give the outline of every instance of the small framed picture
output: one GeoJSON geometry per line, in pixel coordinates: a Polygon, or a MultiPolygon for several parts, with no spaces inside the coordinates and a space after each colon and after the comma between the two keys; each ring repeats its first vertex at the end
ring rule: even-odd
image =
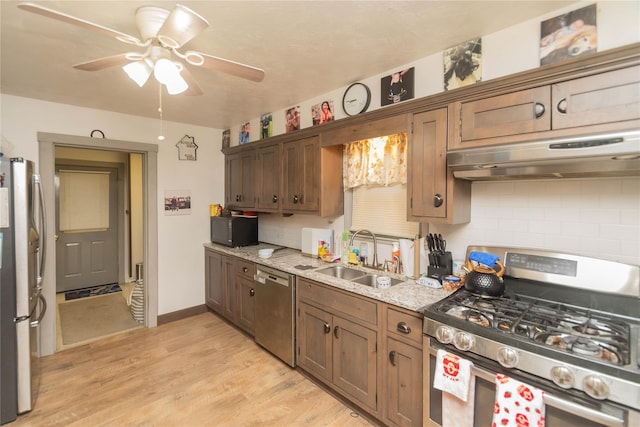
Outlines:
{"type": "Polygon", "coordinates": [[[285,124],[286,122],[285,129],[286,133],[300,129],[300,106],[295,106],[285,109],[285,124]]]}
{"type": "Polygon", "coordinates": [[[381,79],[381,106],[398,103],[410,99],[414,99],[414,67],[397,71],[392,74],[381,79]]]}
{"type": "Polygon", "coordinates": [[[166,216],[181,215],[191,215],[191,201],[190,190],[165,190],[164,201],[164,212],[166,216]]]}
{"type": "Polygon", "coordinates": [[[223,149],[231,147],[230,146],[230,142],[231,134],[230,136],[231,130],[229,129],[222,131],[222,147],[223,149]]]}
{"type": "Polygon", "coordinates": [[[597,51],[597,31],[596,18],[597,14],[596,3],[576,10],[541,22],[540,43],[540,66],[554,63],[577,56],[594,53],[597,51]]]}
{"type": "Polygon", "coordinates": [[[247,123],[242,124],[239,136],[239,144],[246,144],[249,142],[250,134],[250,122],[245,122],[247,123]]]}
{"type": "Polygon", "coordinates": [[[334,120],[334,104],[333,100],[325,100],[318,104],[313,105],[311,108],[313,125],[327,123],[334,120]]]}
{"type": "Polygon", "coordinates": [[[444,90],[449,90],[474,84],[482,80],[482,42],[481,38],[476,38],[460,44],[454,47],[445,50],[443,54],[444,74],[444,90]]]}
{"type": "Polygon", "coordinates": [[[260,139],[264,139],[268,138],[272,136],[273,129],[272,128],[272,115],[273,114],[269,113],[261,116],[260,120],[261,126],[261,130],[260,139]]]}

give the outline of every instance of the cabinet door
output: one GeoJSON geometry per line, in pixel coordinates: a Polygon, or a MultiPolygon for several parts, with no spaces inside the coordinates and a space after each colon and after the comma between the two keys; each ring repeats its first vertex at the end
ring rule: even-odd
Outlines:
{"type": "Polygon", "coordinates": [[[223,276],[222,299],[222,315],[231,321],[234,321],[235,306],[234,287],[235,280],[234,269],[235,269],[234,262],[234,258],[232,257],[223,256],[222,259],[223,276]]]}
{"type": "Polygon", "coordinates": [[[255,327],[255,300],[254,281],[240,276],[236,276],[235,290],[236,292],[236,305],[235,310],[236,314],[235,323],[249,334],[253,335],[255,327]]]}
{"type": "Polygon", "coordinates": [[[253,169],[254,167],[254,150],[249,150],[239,153],[228,155],[225,160],[225,170],[226,184],[225,199],[228,207],[251,207],[255,204],[254,195],[253,169]]]}
{"type": "Polygon", "coordinates": [[[297,325],[298,365],[316,376],[328,382],[332,381],[332,316],[328,313],[302,302],[298,305],[298,321],[297,325]]]}
{"type": "Polygon", "coordinates": [[[387,337],[387,351],[385,367],[387,386],[385,391],[386,407],[386,419],[395,425],[410,426],[422,426],[422,397],[423,393],[422,370],[422,350],[389,337],[387,337]]]}
{"type": "Polygon", "coordinates": [[[377,332],[334,315],[333,336],[333,383],[359,403],[375,411],[377,410],[377,332]]]}
{"type": "Polygon", "coordinates": [[[255,170],[256,176],[256,208],[261,211],[270,212],[274,212],[278,210],[280,206],[280,188],[281,166],[280,145],[274,145],[274,146],[258,149],[256,153],[256,166],[255,170]]]}
{"type": "Polygon", "coordinates": [[[206,305],[213,310],[219,313],[222,313],[223,289],[223,279],[224,281],[223,270],[222,255],[216,252],[206,249],[205,250],[205,267],[206,305]]]}
{"type": "Polygon", "coordinates": [[[459,122],[459,126],[453,126],[453,130],[449,145],[450,150],[500,143],[495,138],[535,133],[551,129],[551,114],[550,109],[551,89],[547,86],[535,88],[468,102],[460,102],[454,103],[454,114],[459,122]]]}
{"type": "Polygon", "coordinates": [[[319,188],[320,162],[320,155],[319,138],[317,136],[299,140],[283,143],[283,190],[285,198],[282,202],[283,209],[287,211],[300,212],[313,212],[318,210],[320,194],[319,188]]]}
{"type": "Polygon", "coordinates": [[[440,109],[414,115],[413,136],[410,142],[408,153],[408,215],[409,219],[430,217],[435,218],[445,218],[447,214],[447,206],[450,202],[447,198],[447,178],[446,155],[447,131],[447,109],[440,109]]]}
{"type": "Polygon", "coordinates": [[[552,86],[553,111],[553,129],[558,129],[635,120],[640,118],[640,66],[630,67],[631,68],[622,69],[556,84],[552,86]]]}

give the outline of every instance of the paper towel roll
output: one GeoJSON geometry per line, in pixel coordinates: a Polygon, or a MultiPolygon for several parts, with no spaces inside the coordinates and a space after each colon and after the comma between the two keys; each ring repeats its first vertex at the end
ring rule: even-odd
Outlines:
{"type": "Polygon", "coordinates": [[[403,268],[404,275],[410,277],[414,277],[414,241],[406,239],[399,239],[400,247],[400,256],[403,268]]]}

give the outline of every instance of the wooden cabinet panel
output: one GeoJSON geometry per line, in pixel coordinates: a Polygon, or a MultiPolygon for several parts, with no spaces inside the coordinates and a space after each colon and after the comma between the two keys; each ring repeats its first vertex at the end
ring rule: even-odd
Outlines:
{"type": "Polygon", "coordinates": [[[222,261],[223,255],[208,249],[205,249],[205,301],[207,306],[220,314],[222,310],[223,292],[223,287],[226,280],[224,273],[222,261]]]}
{"type": "Polygon", "coordinates": [[[291,212],[310,212],[317,211],[319,202],[320,156],[319,138],[317,136],[301,140],[291,141],[283,144],[283,188],[284,198],[282,202],[283,210],[291,212]]]}
{"type": "Polygon", "coordinates": [[[254,194],[254,160],[255,150],[248,150],[226,156],[225,161],[225,193],[226,207],[235,208],[253,208],[255,203],[254,194]]]}
{"type": "Polygon", "coordinates": [[[441,108],[436,110],[415,114],[413,121],[413,132],[408,151],[407,216],[409,221],[418,221],[453,224],[468,222],[470,218],[470,200],[471,182],[453,179],[452,172],[447,169],[446,157],[447,143],[447,108],[441,108]]]}
{"type": "Polygon", "coordinates": [[[640,118],[640,66],[636,66],[552,85],[553,113],[553,128],[557,129],[627,121],[640,118]]]}
{"type": "Polygon", "coordinates": [[[386,371],[387,384],[385,397],[386,405],[386,418],[389,423],[402,426],[422,426],[422,420],[423,395],[422,368],[422,350],[399,341],[390,336],[387,340],[386,371]]]}
{"type": "Polygon", "coordinates": [[[262,212],[277,212],[280,208],[281,192],[280,188],[281,178],[281,145],[278,144],[256,150],[256,164],[255,171],[256,177],[255,181],[256,189],[256,209],[262,212]]]}
{"type": "Polygon", "coordinates": [[[236,301],[235,314],[235,323],[241,328],[251,335],[254,335],[255,325],[255,298],[254,281],[240,275],[236,275],[235,292],[236,301]]]}
{"type": "Polygon", "coordinates": [[[299,303],[298,308],[297,338],[298,350],[297,364],[309,372],[326,381],[331,381],[333,368],[332,357],[332,315],[322,310],[304,303],[299,303]]]}
{"type": "Polygon", "coordinates": [[[222,267],[224,271],[223,276],[225,280],[223,284],[222,303],[222,310],[221,314],[229,320],[234,322],[235,314],[235,294],[234,290],[235,286],[235,265],[233,257],[223,256],[222,259],[222,267]]]}
{"type": "Polygon", "coordinates": [[[397,335],[400,337],[405,338],[416,345],[422,345],[422,333],[423,319],[421,315],[411,316],[391,307],[387,307],[387,333],[397,335]]]}
{"type": "Polygon", "coordinates": [[[377,337],[377,332],[346,320],[338,316],[333,317],[333,380],[334,384],[360,403],[375,411],[377,410],[377,363],[376,359],[377,337]]]}

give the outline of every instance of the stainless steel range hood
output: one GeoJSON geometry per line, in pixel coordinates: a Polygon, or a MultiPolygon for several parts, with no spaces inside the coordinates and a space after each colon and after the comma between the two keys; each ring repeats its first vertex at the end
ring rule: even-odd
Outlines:
{"type": "Polygon", "coordinates": [[[497,146],[465,149],[447,153],[447,163],[456,178],[471,180],[498,180],[601,177],[612,176],[640,176],[640,130],[587,136],[583,137],[556,139],[497,146]]]}

